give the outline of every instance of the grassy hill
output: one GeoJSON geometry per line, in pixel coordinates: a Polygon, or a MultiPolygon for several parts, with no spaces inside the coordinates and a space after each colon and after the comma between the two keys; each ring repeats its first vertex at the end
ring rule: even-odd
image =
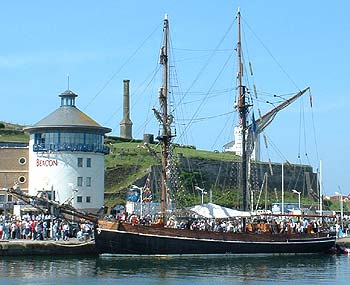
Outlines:
{"type": "MultiPolygon", "coordinates": [[[[106,156],[106,173],[105,177],[106,197],[105,202],[106,206],[112,206],[119,203],[123,203],[128,186],[145,177],[148,173],[151,166],[160,164],[160,146],[156,144],[150,145],[151,151],[140,141],[138,142],[114,142],[107,139],[108,145],[111,150],[110,155],[106,156]]],[[[175,146],[174,151],[174,156],[177,157],[180,153],[185,157],[192,157],[201,159],[230,161],[239,159],[238,157],[228,153],[220,153],[201,150],[197,150],[192,147],[180,146],[175,146]]]]}
{"type": "Polygon", "coordinates": [[[23,130],[24,126],[21,125],[8,123],[4,122],[0,122],[0,141],[3,142],[28,142],[29,140],[29,135],[23,132],[23,130]]]}

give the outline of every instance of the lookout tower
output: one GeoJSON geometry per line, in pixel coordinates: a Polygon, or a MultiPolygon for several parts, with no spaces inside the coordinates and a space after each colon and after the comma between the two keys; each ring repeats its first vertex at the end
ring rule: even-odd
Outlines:
{"type": "Polygon", "coordinates": [[[70,90],[67,90],[58,96],[61,98],[61,104],[59,108],[32,126],[24,129],[30,134],[29,151],[29,184],[28,191],[30,195],[36,195],[45,194],[51,199],[60,203],[70,203],[74,208],[94,211],[100,209],[104,203],[104,155],[109,153],[109,148],[104,146],[104,135],[112,130],[109,128],[103,127],[77,108],[75,104],[75,100],[78,95],[70,90]]]}

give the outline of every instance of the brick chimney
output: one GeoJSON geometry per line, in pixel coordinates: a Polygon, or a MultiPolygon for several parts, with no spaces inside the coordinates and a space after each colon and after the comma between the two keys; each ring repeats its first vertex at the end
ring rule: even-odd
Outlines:
{"type": "Polygon", "coordinates": [[[123,80],[124,85],[123,104],[123,118],[121,122],[120,123],[120,136],[121,138],[132,139],[132,122],[130,119],[130,101],[129,84],[130,80],[123,80]]]}

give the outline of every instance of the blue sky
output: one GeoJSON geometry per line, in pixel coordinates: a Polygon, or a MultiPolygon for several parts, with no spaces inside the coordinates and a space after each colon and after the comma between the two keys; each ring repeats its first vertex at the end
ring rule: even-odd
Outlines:
{"type": "Polygon", "coordinates": [[[0,14],[1,43],[0,48],[0,92],[2,100],[2,110],[0,120],[27,125],[34,124],[60,106],[58,94],[67,89],[67,74],[70,78],[70,89],[78,93],[77,106],[101,124],[113,129],[112,135],[119,135],[119,124],[122,117],[122,79],[130,79],[133,132],[135,138],[142,138],[143,133],[157,133],[158,127],[150,109],[157,104],[158,74],[153,77],[157,64],[162,34],[162,22],[165,13],[169,14],[171,43],[172,69],[178,77],[172,82],[177,121],[178,142],[197,146],[198,149],[221,150],[223,145],[233,139],[233,127],[237,122],[237,115],[232,113],[236,94],[235,89],[236,60],[234,51],[237,36],[235,17],[238,7],[242,9],[245,56],[251,60],[254,71],[254,81],[261,95],[259,106],[264,113],[272,106],[263,102],[267,100],[277,102],[270,94],[288,95],[310,85],[314,108],[310,109],[308,94],[280,113],[265,132],[271,142],[267,151],[262,144],[264,160],[310,163],[313,167],[318,168],[319,160],[323,161],[324,192],[331,195],[340,187],[343,193],[348,194],[349,152],[346,129],[348,105],[347,85],[349,76],[348,53],[350,49],[348,12],[350,4],[346,1],[334,1],[331,6],[317,0],[301,1],[256,0],[246,1],[171,1],[159,0],[137,1],[82,1],[71,1],[13,1],[2,3],[0,14]],[[196,119],[188,126],[190,118],[196,119]]]}

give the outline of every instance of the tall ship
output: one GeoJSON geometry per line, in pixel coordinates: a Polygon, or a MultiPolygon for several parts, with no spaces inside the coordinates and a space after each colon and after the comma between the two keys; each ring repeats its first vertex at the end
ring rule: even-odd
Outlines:
{"type": "MultiPolygon", "coordinates": [[[[160,63],[163,67],[163,83],[159,97],[161,112],[156,113],[157,119],[161,122],[162,132],[158,138],[161,144],[162,162],[161,189],[161,203],[160,222],[156,224],[143,225],[121,221],[99,220],[96,227],[95,242],[97,251],[101,254],[144,255],[228,254],[284,253],[319,253],[326,252],[335,247],[335,236],[321,230],[308,230],[298,233],[288,230],[277,232],[271,230],[271,225],[265,224],[263,229],[256,231],[248,231],[250,224],[246,217],[241,216],[242,231],[236,232],[230,232],[203,230],[193,230],[186,228],[172,228],[166,226],[166,222],[171,213],[167,206],[168,199],[167,195],[169,168],[169,153],[173,136],[171,129],[172,116],[168,112],[168,58],[169,20],[165,16],[163,29],[164,35],[164,40],[160,55],[160,63]]],[[[243,213],[247,212],[248,170],[250,152],[249,139],[247,133],[247,114],[250,106],[246,100],[246,88],[242,82],[242,73],[241,28],[241,16],[239,10],[237,15],[238,31],[238,40],[237,44],[238,64],[237,86],[238,94],[238,108],[240,123],[242,151],[241,156],[241,168],[240,183],[243,196],[243,213]]]]}

